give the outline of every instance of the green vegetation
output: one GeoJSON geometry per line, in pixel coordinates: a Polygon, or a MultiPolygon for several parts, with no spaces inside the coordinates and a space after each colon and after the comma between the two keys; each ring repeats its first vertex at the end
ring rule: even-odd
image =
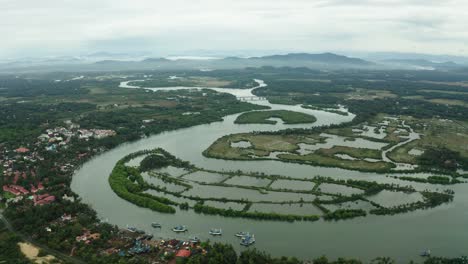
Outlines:
{"type": "Polygon", "coordinates": [[[355,148],[343,146],[334,146],[334,147],[327,149],[319,149],[317,152],[318,154],[326,156],[333,156],[337,154],[343,154],[348,155],[354,158],[361,159],[368,158],[377,159],[381,159],[381,151],[374,149],[359,148],[355,148]]]}
{"type": "Polygon", "coordinates": [[[257,111],[244,113],[239,116],[235,121],[235,123],[240,124],[275,124],[278,122],[274,120],[268,120],[271,118],[277,118],[282,119],[285,124],[294,124],[313,123],[317,120],[314,116],[298,112],[291,111],[285,110],[273,110],[271,111],[257,111]]]}
{"type": "MultiPolygon", "coordinates": [[[[169,204],[177,204],[166,198],[156,197],[148,194],[140,193],[142,191],[148,188],[147,184],[143,180],[139,170],[135,168],[125,166],[125,163],[135,157],[148,154],[147,158],[150,157],[147,161],[142,164],[150,163],[151,167],[158,163],[158,169],[161,164],[165,164],[169,165],[171,160],[175,160],[177,159],[161,149],[157,149],[152,151],[143,151],[131,154],[118,161],[111,174],[109,177],[109,183],[113,191],[120,197],[138,206],[165,213],[175,213],[175,209],[169,204]],[[156,159],[160,157],[162,161],[160,162],[156,159]],[[135,180],[138,184],[134,184],[135,180]]],[[[148,169],[148,166],[144,168],[148,169]]]]}
{"type": "Polygon", "coordinates": [[[31,263],[25,256],[21,251],[18,243],[22,240],[14,234],[8,231],[4,225],[3,221],[0,220],[0,262],[9,263],[14,263],[23,264],[31,263]]]}
{"type": "Polygon", "coordinates": [[[219,215],[229,217],[238,217],[255,219],[262,220],[276,220],[292,222],[295,221],[316,221],[320,219],[320,217],[315,215],[304,216],[298,215],[288,215],[273,213],[253,212],[237,211],[230,209],[224,209],[216,208],[204,205],[201,203],[197,203],[194,207],[195,212],[199,213],[215,215],[219,215]]]}
{"type": "Polygon", "coordinates": [[[393,177],[403,180],[416,182],[425,183],[435,184],[448,185],[462,183],[462,181],[457,180],[457,179],[444,176],[429,176],[426,178],[414,177],[406,176],[403,176],[399,177],[393,177]]]}
{"type": "Polygon", "coordinates": [[[324,219],[327,220],[337,220],[348,219],[357,217],[366,216],[366,211],[365,211],[361,209],[353,209],[355,210],[349,209],[340,209],[332,212],[330,212],[324,215],[324,219]]]}
{"type": "Polygon", "coordinates": [[[288,152],[293,152],[299,148],[296,144],[303,143],[314,144],[322,141],[324,139],[317,135],[310,135],[302,137],[260,134],[256,133],[243,133],[241,134],[227,135],[217,140],[203,153],[205,156],[217,158],[238,159],[251,159],[250,155],[254,155],[260,157],[268,156],[271,152],[275,151],[288,152]],[[248,142],[253,146],[244,148],[232,147],[232,143],[243,142],[244,141],[248,142]]]}

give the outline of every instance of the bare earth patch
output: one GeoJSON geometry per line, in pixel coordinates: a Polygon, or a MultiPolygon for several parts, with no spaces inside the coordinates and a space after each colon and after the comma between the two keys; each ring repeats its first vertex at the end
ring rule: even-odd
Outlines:
{"type": "Polygon", "coordinates": [[[38,248],[33,245],[29,243],[25,243],[21,242],[17,244],[19,245],[21,251],[27,258],[35,263],[41,264],[44,263],[44,264],[49,263],[54,260],[55,260],[55,256],[49,255],[42,257],[38,257],[39,252],[39,248],[38,248]]]}

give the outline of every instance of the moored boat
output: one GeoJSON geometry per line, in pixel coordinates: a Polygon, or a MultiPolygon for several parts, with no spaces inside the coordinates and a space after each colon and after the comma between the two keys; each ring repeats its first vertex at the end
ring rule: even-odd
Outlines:
{"type": "Polygon", "coordinates": [[[431,255],[431,251],[428,249],[424,251],[420,254],[420,256],[425,257],[430,257],[431,255]]]}
{"type": "Polygon", "coordinates": [[[241,238],[246,237],[244,236],[250,235],[249,232],[246,232],[242,231],[237,233],[236,232],[235,236],[241,238]]]}
{"type": "Polygon", "coordinates": [[[243,237],[240,243],[241,245],[245,246],[249,246],[255,243],[256,239],[255,241],[255,236],[253,235],[247,235],[243,237]]]}
{"type": "Polygon", "coordinates": [[[130,226],[127,225],[126,229],[129,231],[133,233],[137,231],[138,229],[136,227],[130,226]]]}
{"type": "Polygon", "coordinates": [[[176,232],[184,232],[188,231],[187,227],[184,225],[180,225],[175,227],[171,230],[173,231],[176,232]]]}
{"type": "Polygon", "coordinates": [[[210,228],[209,234],[214,236],[218,236],[222,235],[222,229],[218,228],[212,228],[211,230],[210,228]]]}
{"type": "Polygon", "coordinates": [[[191,243],[199,243],[200,241],[200,239],[196,236],[192,237],[190,237],[189,240],[191,243]]]}
{"type": "Polygon", "coordinates": [[[161,228],[162,227],[161,224],[154,222],[150,225],[154,228],[161,228]]]}

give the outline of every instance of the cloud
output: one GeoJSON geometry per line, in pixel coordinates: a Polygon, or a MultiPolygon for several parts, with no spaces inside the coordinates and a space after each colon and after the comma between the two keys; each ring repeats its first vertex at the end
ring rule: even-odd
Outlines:
{"type": "Polygon", "coordinates": [[[161,55],[192,50],[273,50],[317,52],[338,50],[349,51],[390,51],[459,54],[468,40],[468,34],[465,28],[468,23],[468,2],[461,0],[294,0],[194,0],[190,1],[176,0],[167,1],[157,0],[76,0],[0,0],[0,33],[3,37],[0,43],[0,56],[76,54],[107,50],[122,52],[145,50],[161,55]]]}

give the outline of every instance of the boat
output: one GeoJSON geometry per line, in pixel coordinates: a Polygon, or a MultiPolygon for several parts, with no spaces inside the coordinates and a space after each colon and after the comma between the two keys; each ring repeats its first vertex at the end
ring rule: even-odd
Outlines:
{"type": "Polygon", "coordinates": [[[430,257],[431,255],[431,251],[428,249],[424,251],[420,254],[420,256],[425,257],[430,257]]]}
{"type": "Polygon", "coordinates": [[[192,237],[190,237],[189,240],[191,243],[199,243],[200,241],[200,239],[196,236],[192,237]]]}
{"type": "Polygon", "coordinates": [[[188,231],[187,227],[184,225],[180,225],[175,227],[171,230],[173,231],[176,232],[184,232],[188,231]]]}
{"type": "Polygon", "coordinates": [[[154,228],[161,228],[162,227],[161,224],[154,222],[150,225],[154,228]]]}
{"type": "Polygon", "coordinates": [[[241,231],[243,232],[239,232],[234,235],[237,237],[242,238],[248,235],[250,235],[249,232],[247,232],[241,231]]]}
{"type": "Polygon", "coordinates": [[[212,228],[211,230],[210,228],[209,234],[215,236],[222,235],[222,229],[218,228],[212,228]]]}
{"type": "Polygon", "coordinates": [[[243,237],[240,243],[241,245],[245,246],[249,246],[255,243],[255,239],[254,235],[247,235],[243,237]]]}
{"type": "Polygon", "coordinates": [[[137,231],[137,228],[132,226],[128,226],[128,224],[126,229],[131,232],[133,233],[137,231]]]}

